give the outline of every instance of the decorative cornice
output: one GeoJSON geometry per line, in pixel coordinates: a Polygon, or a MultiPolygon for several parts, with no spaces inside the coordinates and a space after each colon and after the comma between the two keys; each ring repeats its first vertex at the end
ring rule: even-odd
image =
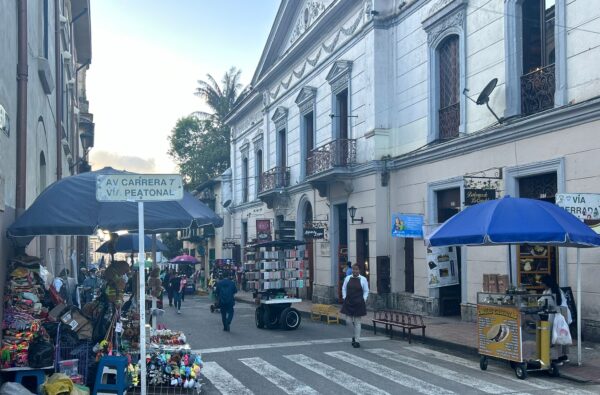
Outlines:
{"type": "Polygon", "coordinates": [[[277,129],[280,129],[284,127],[287,121],[288,109],[282,106],[278,106],[275,111],[271,119],[274,122],[277,129]]]}
{"type": "MultiPolygon", "coordinates": [[[[289,41],[289,45],[294,44],[319,18],[327,8],[329,4],[325,5],[325,1],[321,0],[322,1],[307,1],[300,13],[300,14],[292,31],[289,41]]],[[[333,0],[329,0],[330,4],[333,0]]]]}
{"type": "Polygon", "coordinates": [[[316,93],[317,89],[313,87],[309,86],[305,86],[301,88],[301,89],[295,100],[295,103],[299,105],[303,104],[307,101],[314,101],[316,96],[316,93]]]}
{"type": "Polygon", "coordinates": [[[426,17],[422,21],[423,26],[427,30],[433,25],[437,24],[443,19],[447,17],[455,11],[459,9],[466,8],[468,0],[440,0],[434,4],[429,10],[426,17]]]}
{"type": "Polygon", "coordinates": [[[429,46],[433,46],[440,36],[444,34],[444,32],[453,27],[459,27],[464,30],[465,12],[463,11],[459,11],[449,17],[444,19],[439,23],[430,27],[427,31],[428,35],[427,40],[429,46]]]}

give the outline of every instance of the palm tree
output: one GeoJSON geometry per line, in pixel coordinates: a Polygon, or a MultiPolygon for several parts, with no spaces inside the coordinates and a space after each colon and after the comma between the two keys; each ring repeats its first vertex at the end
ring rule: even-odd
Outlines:
{"type": "Polygon", "coordinates": [[[234,107],[246,97],[250,90],[248,87],[242,88],[240,81],[241,71],[232,66],[224,75],[220,86],[214,78],[209,74],[207,74],[208,81],[198,80],[198,86],[194,94],[205,100],[206,104],[212,109],[213,113],[199,111],[193,114],[202,119],[212,119],[220,126],[224,124],[224,119],[234,107]]]}

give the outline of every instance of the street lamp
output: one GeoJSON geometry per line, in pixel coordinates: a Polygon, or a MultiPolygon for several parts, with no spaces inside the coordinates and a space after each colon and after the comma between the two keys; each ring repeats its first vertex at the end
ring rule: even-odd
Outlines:
{"type": "Polygon", "coordinates": [[[87,156],[89,151],[93,146],[94,138],[94,134],[89,131],[85,131],[80,134],[80,139],[83,150],[83,154],[81,158],[78,159],[75,163],[70,166],[70,171],[78,165],[78,173],[83,173],[88,172],[92,169],[87,160],[87,156]]]}
{"type": "Polygon", "coordinates": [[[353,206],[352,206],[348,208],[349,214],[352,221],[352,223],[359,222],[362,224],[363,222],[363,218],[362,216],[356,220],[355,217],[357,209],[357,208],[353,206]]]}

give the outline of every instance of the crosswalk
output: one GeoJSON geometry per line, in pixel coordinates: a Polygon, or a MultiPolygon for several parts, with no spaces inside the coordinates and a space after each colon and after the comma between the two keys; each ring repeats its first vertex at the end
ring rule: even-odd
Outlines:
{"type": "Polygon", "coordinates": [[[564,381],[542,377],[531,377],[524,381],[515,378],[512,371],[500,365],[490,364],[486,372],[480,371],[478,362],[418,346],[408,346],[396,352],[381,348],[366,349],[358,353],[354,351],[325,350],[275,355],[229,359],[225,362],[208,361],[204,363],[203,375],[220,394],[227,395],[241,395],[276,393],[298,395],[302,394],[337,393],[369,394],[374,395],[419,393],[427,395],[474,394],[501,394],[522,395],[547,394],[592,395],[598,392],[573,387],[564,381]]]}

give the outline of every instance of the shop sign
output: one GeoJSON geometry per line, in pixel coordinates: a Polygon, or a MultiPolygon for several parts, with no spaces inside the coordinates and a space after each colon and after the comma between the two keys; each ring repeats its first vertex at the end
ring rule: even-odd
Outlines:
{"type": "Polygon", "coordinates": [[[579,193],[573,194],[561,193],[555,195],[556,205],[563,208],[568,212],[572,214],[581,220],[592,225],[600,221],[600,194],[587,194],[579,193]]]}
{"type": "Polygon", "coordinates": [[[469,206],[488,201],[496,199],[496,189],[464,189],[465,197],[465,206],[469,206]]]}
{"type": "Polygon", "coordinates": [[[309,228],[304,228],[303,231],[303,235],[305,239],[324,239],[325,237],[325,228],[311,227],[309,228]]]}
{"type": "Polygon", "coordinates": [[[521,337],[521,318],[519,309],[515,307],[509,307],[489,306],[477,305],[478,323],[479,354],[489,356],[506,360],[519,362],[522,360],[521,337]]]}
{"type": "Polygon", "coordinates": [[[235,240],[231,240],[225,239],[222,243],[222,248],[225,249],[231,249],[235,248],[238,244],[235,240]]]}
{"type": "Polygon", "coordinates": [[[268,219],[257,219],[256,222],[256,230],[257,238],[259,242],[271,241],[272,240],[271,231],[271,221],[268,219]]]}
{"type": "Polygon", "coordinates": [[[392,230],[391,232],[393,237],[406,238],[423,238],[423,215],[419,214],[393,214],[392,217],[392,230]]]}
{"type": "Polygon", "coordinates": [[[169,174],[103,174],[97,176],[97,182],[96,197],[98,201],[109,202],[118,202],[135,201],[139,202],[152,201],[174,201],[183,199],[183,184],[181,175],[169,174]]]}
{"type": "Polygon", "coordinates": [[[457,254],[456,247],[427,247],[427,254],[428,276],[428,288],[437,288],[459,284],[457,254]]]}

